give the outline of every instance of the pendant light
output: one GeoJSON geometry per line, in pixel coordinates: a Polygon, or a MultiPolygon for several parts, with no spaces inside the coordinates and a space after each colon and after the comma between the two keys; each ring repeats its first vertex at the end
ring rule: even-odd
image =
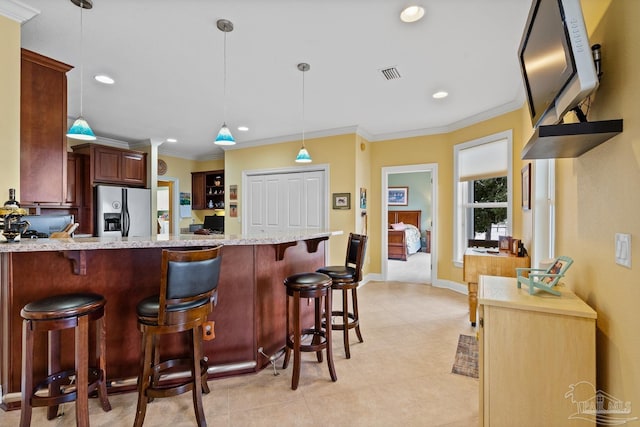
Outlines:
{"type": "Polygon", "coordinates": [[[235,140],[226,124],[226,49],[226,43],[227,33],[233,31],[233,24],[231,21],[224,19],[217,20],[217,26],[220,31],[224,32],[224,86],[223,103],[224,109],[223,120],[223,124],[215,140],[215,145],[235,145],[235,140]]]}
{"type": "Polygon", "coordinates": [[[304,73],[310,69],[310,65],[307,63],[300,63],[296,66],[302,73],[302,125],[303,123],[302,132],[302,146],[299,151],[295,160],[295,162],[300,163],[308,163],[313,162],[304,144],[305,140],[305,86],[304,73]]]}
{"type": "Polygon", "coordinates": [[[89,125],[83,117],[83,22],[82,18],[83,14],[83,9],[91,9],[93,5],[91,0],[71,0],[72,3],[80,8],[80,114],[68,131],[66,135],[70,138],[82,140],[96,140],[96,136],[89,125]]]}

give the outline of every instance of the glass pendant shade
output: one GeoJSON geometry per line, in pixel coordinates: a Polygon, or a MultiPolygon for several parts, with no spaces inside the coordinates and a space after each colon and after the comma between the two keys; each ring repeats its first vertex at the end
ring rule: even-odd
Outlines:
{"type": "Polygon", "coordinates": [[[218,145],[233,145],[235,144],[235,140],[229,129],[226,124],[227,123],[224,123],[219,132],[215,140],[215,144],[218,145]]]}
{"type": "Polygon", "coordinates": [[[73,139],[86,140],[96,140],[96,136],[87,122],[81,116],[75,120],[73,124],[69,129],[66,136],[73,139]]]}
{"type": "Polygon", "coordinates": [[[300,150],[296,158],[295,162],[298,163],[308,163],[312,162],[312,160],[306,148],[303,146],[300,150]]]}

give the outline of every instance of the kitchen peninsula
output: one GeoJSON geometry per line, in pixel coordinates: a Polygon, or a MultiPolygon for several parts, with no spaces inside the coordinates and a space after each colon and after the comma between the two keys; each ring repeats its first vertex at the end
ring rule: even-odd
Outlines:
{"type": "MultiPolygon", "coordinates": [[[[208,359],[210,377],[251,373],[266,367],[270,362],[259,350],[268,355],[276,354],[284,347],[286,315],[284,277],[306,271],[313,271],[325,264],[325,249],[328,238],[341,232],[300,231],[286,234],[268,234],[256,236],[188,235],[141,238],[112,238],[38,239],[0,244],[0,310],[1,315],[0,374],[2,397],[1,407],[6,410],[18,408],[20,403],[21,345],[21,308],[30,301],[57,294],[87,291],[103,294],[107,300],[106,313],[107,343],[107,379],[110,392],[134,390],[138,373],[141,337],[137,327],[136,306],[140,300],[159,291],[161,254],[162,249],[192,249],[223,245],[221,274],[218,290],[218,302],[210,319],[215,322],[215,339],[204,341],[204,352],[208,359]]],[[[44,335],[36,344],[34,371],[39,375],[45,374],[46,366],[44,335]]],[[[184,336],[166,340],[168,348],[181,349],[184,336]]],[[[63,357],[63,363],[72,363],[74,352],[68,351],[63,357]]],[[[63,347],[73,345],[72,336],[63,335],[63,347]]]]}

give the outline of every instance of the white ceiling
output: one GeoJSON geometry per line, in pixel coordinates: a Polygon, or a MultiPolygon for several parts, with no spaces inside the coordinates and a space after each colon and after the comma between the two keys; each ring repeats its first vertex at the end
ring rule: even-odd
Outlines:
{"type": "Polygon", "coordinates": [[[21,0],[41,13],[22,25],[22,46],[77,67],[68,73],[68,114],[71,121],[80,113],[80,64],[84,67],[83,114],[98,136],[132,144],[148,140],[178,139],[177,143],[162,143],[160,153],[192,159],[222,158],[224,152],[212,143],[224,119],[224,35],[216,26],[217,19],[230,19],[236,28],[227,35],[227,72],[226,121],[237,141],[236,148],[301,139],[303,127],[307,138],[355,131],[372,141],[450,131],[523,106],[524,94],[516,54],[531,0],[417,0],[425,9],[425,17],[417,23],[403,24],[398,17],[407,0],[93,0],[94,8],[83,12],[83,49],[80,43],[80,9],[68,0],[21,0]],[[302,74],[296,66],[305,61],[312,67],[305,75],[305,119],[302,118],[302,74]],[[388,81],[382,77],[379,69],[396,66],[402,78],[388,81]],[[104,86],[93,80],[94,75],[105,72],[116,80],[115,86],[104,86]],[[439,90],[449,91],[449,97],[438,101],[430,95],[439,90]],[[239,124],[249,126],[249,132],[237,131],[239,124]]]}

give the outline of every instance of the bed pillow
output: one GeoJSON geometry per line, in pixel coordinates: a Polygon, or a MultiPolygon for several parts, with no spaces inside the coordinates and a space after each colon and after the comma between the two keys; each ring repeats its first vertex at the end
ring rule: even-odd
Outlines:
{"type": "Polygon", "coordinates": [[[400,223],[392,224],[391,225],[392,229],[397,230],[405,230],[407,225],[402,222],[398,222],[400,223]]]}

